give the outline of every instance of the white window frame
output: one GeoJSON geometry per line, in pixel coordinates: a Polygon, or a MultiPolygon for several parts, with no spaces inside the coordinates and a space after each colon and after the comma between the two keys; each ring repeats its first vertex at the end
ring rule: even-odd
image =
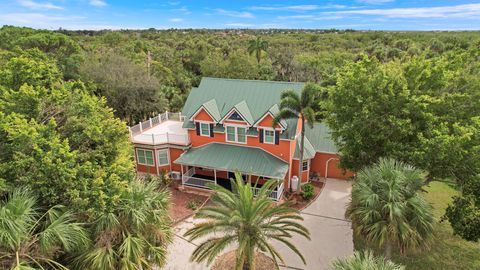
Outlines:
{"type": "Polygon", "coordinates": [[[310,160],[304,160],[303,162],[301,165],[302,167],[302,172],[309,171],[310,169],[310,160]],[[307,163],[307,168],[305,171],[304,168],[303,163],[305,163],[306,161],[307,163]]]}
{"type": "Polygon", "coordinates": [[[247,144],[247,133],[248,127],[243,125],[239,125],[227,124],[229,125],[224,125],[225,129],[225,140],[226,142],[230,142],[242,144],[247,144]],[[245,140],[244,142],[240,142],[238,139],[238,128],[242,128],[245,129],[245,140]],[[228,127],[233,127],[234,129],[234,140],[229,140],[228,135],[228,130],[227,132],[228,127]]]}
{"type": "Polygon", "coordinates": [[[273,129],[263,129],[263,143],[270,144],[275,144],[276,134],[275,130],[273,129]],[[274,132],[273,133],[272,139],[273,138],[272,142],[270,142],[266,141],[266,136],[267,138],[266,133],[268,131],[274,132]]]}
{"type": "Polygon", "coordinates": [[[137,158],[137,163],[141,165],[151,166],[155,166],[155,155],[153,150],[145,149],[141,149],[137,148],[136,150],[137,158]],[[146,155],[145,153],[147,152],[151,152],[152,156],[152,164],[148,164],[146,155]],[[144,155],[145,163],[140,162],[140,158],[139,151],[143,151],[144,153],[144,155]]]}
{"type": "Polygon", "coordinates": [[[210,131],[210,124],[212,123],[206,122],[199,122],[200,136],[210,137],[211,136],[210,131]],[[202,129],[202,125],[207,125],[208,127],[208,134],[204,134],[202,129]]]}
{"type": "Polygon", "coordinates": [[[169,153],[168,149],[159,149],[161,150],[157,150],[157,162],[158,166],[163,166],[170,165],[170,160],[169,153]],[[167,162],[163,164],[161,163],[160,162],[160,154],[162,153],[166,153],[166,156],[167,162]]]}

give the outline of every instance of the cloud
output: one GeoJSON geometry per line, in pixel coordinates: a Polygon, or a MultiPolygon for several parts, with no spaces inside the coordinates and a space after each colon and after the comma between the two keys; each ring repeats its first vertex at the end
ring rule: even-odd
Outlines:
{"type": "Polygon", "coordinates": [[[389,3],[395,1],[393,0],[357,0],[357,2],[362,3],[375,5],[389,3]]]}
{"type": "Polygon", "coordinates": [[[168,20],[171,22],[182,22],[185,20],[182,18],[172,18],[168,20]]]}
{"type": "Polygon", "coordinates": [[[64,8],[50,3],[41,3],[35,2],[31,0],[21,0],[17,2],[22,6],[33,9],[37,9],[54,10],[61,10],[64,8]]]}
{"type": "Polygon", "coordinates": [[[168,4],[172,6],[178,5],[182,2],[178,1],[169,1],[168,4]]]}
{"type": "Polygon", "coordinates": [[[244,28],[251,27],[255,26],[253,24],[237,23],[229,23],[224,25],[227,27],[242,27],[244,28]]]}
{"type": "Polygon", "coordinates": [[[292,15],[288,16],[279,16],[276,18],[284,20],[289,19],[310,19],[315,17],[312,15],[292,15]]]}
{"type": "Polygon", "coordinates": [[[91,5],[97,7],[102,7],[107,6],[107,3],[103,0],[90,0],[89,3],[91,5]]]}
{"type": "Polygon", "coordinates": [[[175,12],[180,12],[186,15],[192,14],[191,13],[191,11],[185,6],[182,6],[182,7],[169,10],[175,12]]]}
{"type": "Polygon", "coordinates": [[[18,24],[23,26],[27,26],[41,28],[58,28],[63,26],[61,25],[68,22],[80,20],[86,18],[79,16],[64,16],[48,15],[41,13],[11,13],[5,14],[0,15],[0,20],[8,22],[10,24],[18,24]]]}
{"type": "Polygon", "coordinates": [[[255,17],[252,13],[248,12],[243,12],[226,10],[222,9],[215,9],[215,11],[219,14],[230,17],[243,18],[255,18],[255,17]]]}
{"type": "Polygon", "coordinates": [[[334,20],[343,18],[343,16],[330,16],[312,15],[293,15],[289,16],[278,16],[277,19],[284,20],[294,19],[307,20],[314,20],[318,21],[323,20],[334,20]]]}
{"type": "Polygon", "coordinates": [[[469,4],[449,6],[445,6],[412,8],[402,8],[380,9],[365,9],[341,11],[323,12],[323,14],[350,15],[359,15],[380,16],[390,18],[460,18],[480,16],[480,2],[475,4],[469,4]]]}
{"type": "Polygon", "coordinates": [[[284,6],[280,5],[262,6],[252,6],[248,8],[251,10],[276,11],[282,11],[303,12],[312,11],[316,10],[325,9],[344,9],[349,7],[345,5],[335,4],[328,4],[326,5],[294,5],[284,6]]]}

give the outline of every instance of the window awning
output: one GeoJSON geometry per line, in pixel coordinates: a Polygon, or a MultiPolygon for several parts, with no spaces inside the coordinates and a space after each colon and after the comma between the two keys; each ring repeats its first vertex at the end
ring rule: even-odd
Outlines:
{"type": "Polygon", "coordinates": [[[198,148],[194,148],[183,154],[173,162],[180,164],[233,172],[238,171],[244,174],[251,174],[271,178],[284,179],[288,169],[288,163],[270,154],[263,150],[258,148],[217,143],[212,143],[198,148]]]}

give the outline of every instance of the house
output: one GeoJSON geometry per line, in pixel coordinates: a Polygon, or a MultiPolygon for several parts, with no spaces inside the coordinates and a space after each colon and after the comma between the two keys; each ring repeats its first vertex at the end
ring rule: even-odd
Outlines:
{"type": "Polygon", "coordinates": [[[230,179],[236,170],[260,185],[268,179],[278,179],[278,185],[271,195],[273,199],[279,199],[284,189],[289,187],[298,174],[298,167],[302,166],[302,181],[308,181],[310,173],[316,172],[320,177],[343,178],[351,177],[352,173],[346,173],[338,167],[338,158],[336,146],[330,137],[328,127],[322,123],[315,123],[313,128],[306,127],[304,162],[299,164],[301,122],[299,118],[283,120],[272,128],[273,117],[279,112],[280,95],[283,91],[291,89],[300,93],[304,83],[204,78],[198,87],[192,89],[181,113],[165,113],[130,128],[131,139],[135,147],[135,154],[138,172],[158,174],[162,171],[167,171],[182,179],[182,183],[185,187],[206,189],[208,183],[221,185],[230,189],[230,179]]]}

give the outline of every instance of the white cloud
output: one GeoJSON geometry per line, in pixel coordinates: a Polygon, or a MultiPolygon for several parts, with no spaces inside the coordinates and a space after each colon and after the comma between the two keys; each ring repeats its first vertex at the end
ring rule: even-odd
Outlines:
{"type": "Polygon", "coordinates": [[[22,6],[33,9],[38,9],[55,10],[62,10],[63,8],[59,6],[55,5],[51,3],[43,3],[35,2],[31,0],[21,0],[17,2],[22,6]]]}
{"type": "Polygon", "coordinates": [[[355,15],[361,15],[380,16],[390,18],[460,18],[480,16],[480,2],[475,4],[469,4],[449,6],[428,7],[412,8],[402,8],[380,9],[366,9],[342,11],[325,12],[322,14],[341,14],[346,15],[350,14],[355,15]]]}
{"type": "Polygon", "coordinates": [[[237,23],[229,23],[224,25],[227,27],[241,27],[248,28],[246,27],[251,27],[255,26],[253,24],[237,23]]]}
{"type": "Polygon", "coordinates": [[[326,20],[335,20],[343,18],[343,16],[332,16],[314,15],[293,15],[289,16],[278,16],[277,19],[284,20],[294,19],[301,20],[307,20],[311,21],[313,20],[317,21],[326,20]]]}
{"type": "Polygon", "coordinates": [[[64,16],[48,15],[40,13],[11,13],[5,14],[0,15],[0,21],[8,22],[8,24],[14,24],[24,26],[34,27],[39,28],[56,28],[63,27],[63,25],[73,21],[77,21],[86,18],[79,16],[64,16]]]}
{"type": "Polygon", "coordinates": [[[311,19],[315,17],[312,15],[292,15],[288,16],[279,16],[276,18],[284,20],[287,19],[311,19]]]}
{"type": "Polygon", "coordinates": [[[107,6],[107,3],[103,0],[90,0],[89,3],[91,5],[97,7],[102,7],[107,6]]]}
{"type": "Polygon", "coordinates": [[[285,11],[300,12],[304,12],[317,10],[324,9],[342,9],[349,8],[349,7],[345,5],[335,4],[329,4],[325,5],[296,5],[284,6],[280,5],[262,6],[253,6],[249,7],[249,9],[254,10],[275,11],[285,11]]]}
{"type": "Polygon", "coordinates": [[[191,11],[185,6],[182,6],[182,7],[169,10],[175,12],[180,12],[186,15],[192,14],[191,13],[191,11]]]}
{"type": "Polygon", "coordinates": [[[362,3],[375,5],[379,4],[383,4],[392,2],[395,0],[357,0],[357,2],[362,3]]]}
{"type": "Polygon", "coordinates": [[[182,18],[172,18],[168,20],[171,22],[182,22],[185,20],[182,18]]]}
{"type": "Polygon", "coordinates": [[[255,17],[252,13],[248,12],[233,11],[221,9],[215,9],[216,12],[222,15],[230,17],[245,18],[255,18],[255,17]]]}

